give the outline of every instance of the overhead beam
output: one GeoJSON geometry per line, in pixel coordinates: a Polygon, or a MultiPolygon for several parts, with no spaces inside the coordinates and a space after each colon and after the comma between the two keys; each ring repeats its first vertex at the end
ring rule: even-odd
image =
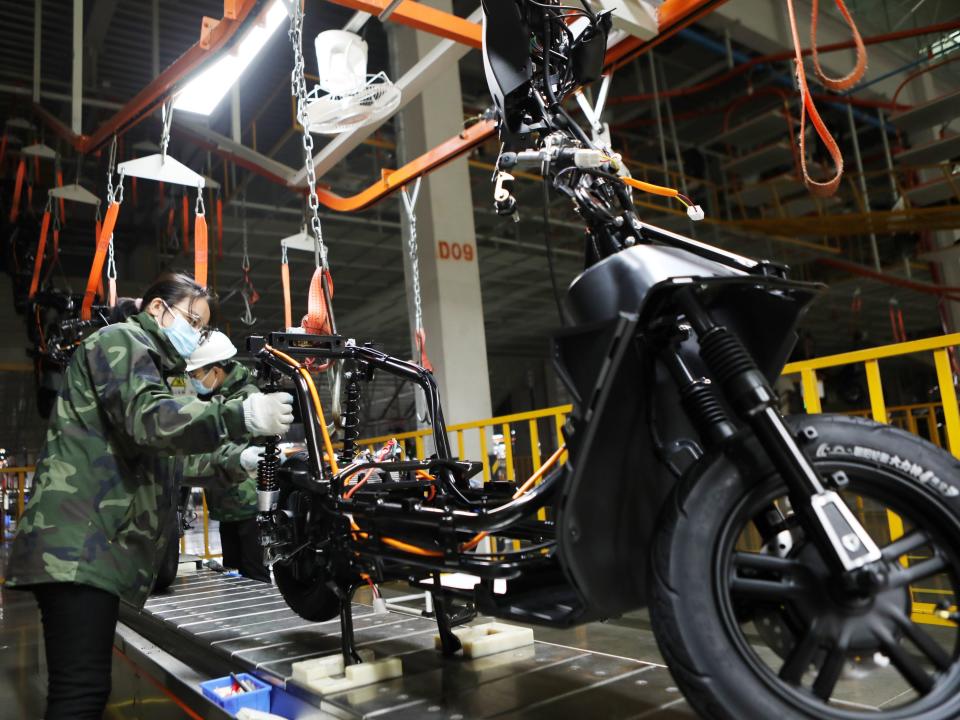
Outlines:
{"type": "MultiPolygon", "coordinates": [[[[398,112],[419,95],[427,85],[466,55],[471,48],[453,40],[447,39],[441,41],[394,84],[401,90],[401,98],[398,112]]],[[[381,126],[387,122],[388,118],[381,121],[335,137],[322,148],[314,157],[314,166],[318,179],[343,161],[349,153],[360,145],[381,126]]],[[[292,185],[302,185],[306,179],[306,170],[304,166],[291,180],[292,185]]],[[[482,17],[482,11],[479,7],[468,17],[469,21],[479,21],[482,17]]]]}
{"type": "Polygon", "coordinates": [[[42,27],[42,0],[35,0],[34,17],[34,45],[33,49],[34,53],[33,63],[32,102],[39,103],[41,95],[41,89],[42,27]]]}
{"type": "MultiPolygon", "coordinates": [[[[445,38],[479,50],[482,46],[482,29],[480,23],[474,20],[465,19],[412,0],[405,0],[389,16],[391,21],[445,38]]],[[[390,6],[390,0],[332,0],[336,4],[373,15],[379,15],[390,6]]]]}
{"type": "Polygon", "coordinates": [[[117,5],[117,0],[95,0],[85,31],[86,36],[85,47],[98,55],[104,47],[109,27],[117,5]]]}
{"type": "Polygon", "coordinates": [[[73,0],[73,31],[72,54],[72,95],[71,128],[72,132],[79,136],[82,132],[83,48],[83,0],[73,0]]]}

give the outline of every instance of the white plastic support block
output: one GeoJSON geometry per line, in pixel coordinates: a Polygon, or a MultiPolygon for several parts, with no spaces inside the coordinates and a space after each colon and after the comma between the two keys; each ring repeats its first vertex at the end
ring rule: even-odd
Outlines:
{"type": "Polygon", "coordinates": [[[294,663],[292,667],[292,680],[317,693],[323,695],[352,689],[381,682],[402,676],[402,662],[400,658],[386,658],[375,661],[373,651],[359,649],[358,653],[364,662],[346,667],[341,654],[294,663]]]}
{"type": "MultiPolygon", "coordinates": [[[[477,658],[508,651],[533,644],[534,640],[534,634],[532,629],[496,622],[490,622],[477,625],[455,628],[453,632],[461,642],[465,656],[471,658],[477,658]]],[[[442,649],[442,643],[439,635],[434,635],[435,648],[442,649]]]]}

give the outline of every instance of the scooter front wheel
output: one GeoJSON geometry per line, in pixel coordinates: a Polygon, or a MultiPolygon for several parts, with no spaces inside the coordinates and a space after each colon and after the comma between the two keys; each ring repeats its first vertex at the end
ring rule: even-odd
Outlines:
{"type": "MultiPolygon", "coordinates": [[[[652,549],[651,617],[658,644],[688,702],[703,717],[719,720],[811,718],[830,720],[946,720],[960,716],[960,635],[953,615],[960,586],[960,465],[956,458],[912,434],[861,419],[838,416],[802,416],[787,421],[821,476],[847,479],[839,493],[881,549],[882,560],[867,570],[843,577],[834,572],[805,534],[776,472],[763,461],[753,473],[742,472],[723,457],[707,463],[681,482],[667,508],[652,549]]],[[[752,456],[764,457],[754,445],[752,456]]]]}

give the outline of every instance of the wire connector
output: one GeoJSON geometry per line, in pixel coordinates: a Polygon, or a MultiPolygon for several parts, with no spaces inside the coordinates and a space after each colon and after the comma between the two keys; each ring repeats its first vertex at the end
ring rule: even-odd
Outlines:
{"type": "Polygon", "coordinates": [[[690,219],[695,222],[704,220],[705,215],[703,209],[698,205],[695,205],[687,207],[687,214],[690,219]]]}
{"type": "Polygon", "coordinates": [[[604,155],[599,150],[591,149],[577,149],[574,153],[574,165],[578,168],[584,169],[600,167],[605,161],[604,155]]]}

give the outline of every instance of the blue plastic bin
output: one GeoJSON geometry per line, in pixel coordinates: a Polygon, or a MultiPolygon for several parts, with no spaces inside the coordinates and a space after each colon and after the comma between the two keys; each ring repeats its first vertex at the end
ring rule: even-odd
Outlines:
{"type": "Polygon", "coordinates": [[[246,681],[251,681],[257,689],[223,698],[216,694],[215,690],[224,687],[229,687],[233,682],[230,676],[207,681],[200,684],[203,694],[214,703],[234,716],[240,709],[247,708],[270,712],[270,700],[271,686],[264,682],[246,673],[241,673],[236,676],[246,681]]]}

